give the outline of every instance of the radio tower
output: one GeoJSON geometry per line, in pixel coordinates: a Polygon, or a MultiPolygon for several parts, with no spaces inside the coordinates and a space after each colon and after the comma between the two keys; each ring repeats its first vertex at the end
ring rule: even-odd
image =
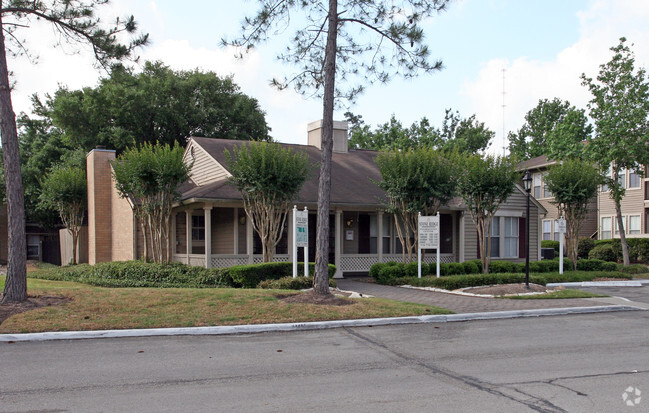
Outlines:
{"type": "Polygon", "coordinates": [[[506,142],[507,138],[505,132],[505,107],[506,109],[505,100],[505,94],[506,96],[505,87],[505,76],[506,70],[504,67],[502,70],[502,106],[501,104],[502,110],[502,141],[503,157],[507,156],[506,155],[506,142]]]}

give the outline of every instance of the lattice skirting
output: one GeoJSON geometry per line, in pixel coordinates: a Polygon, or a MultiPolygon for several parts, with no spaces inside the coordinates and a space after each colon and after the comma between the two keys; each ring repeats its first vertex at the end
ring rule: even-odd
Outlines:
{"type": "MultiPolygon", "coordinates": [[[[275,255],[273,258],[273,262],[289,262],[289,256],[287,255],[275,255]]],[[[257,264],[258,263],[263,263],[263,256],[261,255],[255,255],[253,259],[253,263],[257,264]]]]}
{"type": "MultiPolygon", "coordinates": [[[[345,255],[341,256],[339,270],[346,272],[367,272],[373,264],[379,263],[379,256],[373,254],[371,255],[345,255]]],[[[402,262],[402,254],[391,254],[389,255],[383,255],[382,263],[391,261],[402,262]]],[[[440,262],[445,263],[455,262],[455,257],[451,254],[442,254],[440,257],[440,262]]],[[[436,254],[426,254],[422,261],[428,264],[436,262],[436,254]]]]}
{"type": "Polygon", "coordinates": [[[212,267],[217,268],[222,268],[229,267],[237,265],[243,265],[248,264],[248,256],[233,256],[229,257],[211,256],[211,263],[212,267]]]}

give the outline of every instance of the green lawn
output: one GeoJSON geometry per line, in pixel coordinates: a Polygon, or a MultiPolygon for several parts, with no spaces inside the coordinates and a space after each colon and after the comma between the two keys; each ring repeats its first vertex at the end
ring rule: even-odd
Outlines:
{"type": "MultiPolygon", "coordinates": [[[[179,327],[274,323],[407,316],[414,315],[447,314],[452,312],[441,308],[376,298],[351,300],[354,304],[341,306],[292,303],[286,303],[277,298],[278,294],[301,294],[297,291],[223,288],[206,289],[174,288],[165,289],[147,288],[102,288],[73,282],[40,280],[28,278],[28,292],[30,296],[44,295],[65,297],[71,300],[61,305],[41,308],[12,316],[0,325],[0,333],[17,333],[53,331],[179,327]]],[[[0,285],[4,285],[4,275],[0,279],[0,285]]]]}

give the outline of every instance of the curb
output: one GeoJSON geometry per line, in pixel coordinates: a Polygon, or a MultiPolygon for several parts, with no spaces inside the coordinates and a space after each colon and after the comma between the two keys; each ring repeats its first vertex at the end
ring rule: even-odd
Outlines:
{"type": "Polygon", "coordinates": [[[478,320],[508,319],[526,317],[532,317],[626,311],[640,311],[644,308],[627,305],[608,305],[606,306],[561,308],[474,313],[402,317],[369,319],[326,321],[316,322],[269,324],[202,327],[116,330],[79,331],[69,332],[53,332],[18,334],[0,334],[0,342],[33,342],[61,340],[140,337],[173,336],[224,335],[318,330],[347,327],[364,327],[393,325],[435,323],[456,322],[478,320]]]}
{"type": "Polygon", "coordinates": [[[559,286],[570,287],[641,287],[645,284],[649,284],[649,280],[633,280],[629,281],[595,281],[575,282],[553,283],[549,283],[545,285],[548,287],[555,287],[559,286]]]}

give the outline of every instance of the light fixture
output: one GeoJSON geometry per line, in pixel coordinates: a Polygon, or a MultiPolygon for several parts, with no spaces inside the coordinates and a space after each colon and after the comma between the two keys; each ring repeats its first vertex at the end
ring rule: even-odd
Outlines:
{"type": "Polygon", "coordinates": [[[352,228],[352,227],[354,223],[354,222],[353,218],[348,218],[345,223],[346,227],[348,228],[352,228]]]}
{"type": "Polygon", "coordinates": [[[246,223],[246,217],[247,216],[243,215],[239,217],[239,224],[241,225],[245,225],[246,223]]]}
{"type": "Polygon", "coordinates": [[[532,178],[530,172],[528,171],[530,170],[526,171],[524,176],[523,178],[523,182],[524,188],[528,194],[531,190],[532,182],[532,178]]]}

